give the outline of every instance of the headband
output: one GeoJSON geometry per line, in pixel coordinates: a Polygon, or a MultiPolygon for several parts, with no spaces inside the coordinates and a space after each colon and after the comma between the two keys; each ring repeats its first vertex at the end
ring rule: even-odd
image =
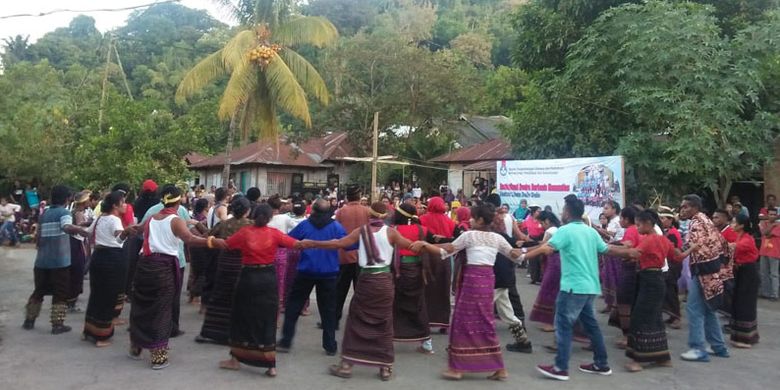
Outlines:
{"type": "Polygon", "coordinates": [[[372,209],[370,209],[370,215],[375,218],[381,219],[385,219],[387,217],[387,213],[381,214],[372,209]]]}
{"type": "Polygon", "coordinates": [[[400,213],[403,216],[412,219],[416,217],[416,215],[409,214],[399,207],[395,210],[400,213]]]}
{"type": "Polygon", "coordinates": [[[181,199],[181,195],[173,197],[171,194],[166,194],[163,198],[163,204],[171,204],[176,202],[180,200],[181,199]]]}

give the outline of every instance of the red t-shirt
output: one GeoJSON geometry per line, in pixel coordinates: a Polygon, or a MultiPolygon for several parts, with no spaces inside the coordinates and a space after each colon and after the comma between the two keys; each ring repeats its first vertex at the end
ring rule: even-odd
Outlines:
{"type": "MultiPolygon", "coordinates": [[[[528,236],[533,237],[539,237],[544,235],[544,229],[539,221],[534,218],[531,215],[527,216],[522,225],[526,231],[528,236]]],[[[511,235],[511,231],[506,234],[511,235]]]]}
{"type": "Polygon", "coordinates": [[[737,241],[738,237],[736,232],[735,232],[731,226],[728,226],[722,230],[721,234],[725,240],[729,243],[734,243],[737,241]]]}
{"type": "Polygon", "coordinates": [[[769,237],[762,235],[762,239],[760,251],[760,255],[777,259],[780,259],[780,223],[773,226],[769,237]]]}
{"type": "MultiPolygon", "coordinates": [[[[428,229],[422,226],[415,224],[408,225],[399,225],[395,226],[396,230],[405,238],[413,242],[421,240],[425,240],[428,233],[428,229]],[[422,237],[420,237],[420,230],[418,229],[422,229],[422,237]]],[[[401,257],[402,256],[418,256],[419,254],[415,252],[411,251],[407,249],[401,249],[399,253],[401,257]]]]}
{"type": "Polygon", "coordinates": [[[636,248],[642,252],[639,261],[639,265],[642,270],[650,268],[663,268],[666,259],[678,261],[674,246],[665,236],[655,234],[643,235],[636,248]]]}
{"type": "Polygon", "coordinates": [[[636,227],[636,225],[632,225],[625,229],[624,235],[621,241],[624,245],[628,242],[631,242],[631,246],[637,248],[640,242],[640,236],[636,227]]]}
{"type": "Polygon", "coordinates": [[[682,241],[681,235],[678,230],[674,227],[672,227],[667,231],[666,235],[667,237],[673,244],[677,249],[681,249],[683,244],[682,241]]]}
{"type": "Polygon", "coordinates": [[[744,264],[755,263],[760,255],[757,247],[756,247],[754,238],[749,234],[741,233],[736,240],[736,245],[734,255],[735,262],[738,264],[744,264]]]}
{"type": "Polygon", "coordinates": [[[126,228],[134,223],[134,210],[132,204],[128,203],[126,205],[126,210],[124,214],[120,218],[123,225],[123,228],[126,228]]]}
{"type": "Polygon", "coordinates": [[[274,228],[268,227],[245,226],[226,240],[228,247],[234,250],[241,250],[242,254],[242,265],[266,265],[273,264],[278,246],[290,248],[294,246],[296,240],[289,236],[274,228]]]}

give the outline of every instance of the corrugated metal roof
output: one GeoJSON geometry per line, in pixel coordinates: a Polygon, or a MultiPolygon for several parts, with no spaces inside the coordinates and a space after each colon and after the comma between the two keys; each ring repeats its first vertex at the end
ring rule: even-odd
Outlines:
{"type": "MultiPolygon", "coordinates": [[[[343,132],[334,132],[319,138],[311,139],[300,145],[286,143],[286,137],[280,137],[277,154],[277,140],[264,140],[249,144],[233,150],[231,154],[231,165],[253,164],[295,166],[306,167],[331,166],[323,163],[328,160],[338,160],[351,154],[351,148],[346,141],[348,135],[343,132]]],[[[223,166],[225,161],[225,154],[223,153],[190,164],[190,168],[199,168],[223,166]]]]}
{"type": "Polygon", "coordinates": [[[447,163],[470,163],[482,161],[488,161],[509,160],[513,158],[510,144],[501,139],[496,138],[477,144],[431,159],[430,162],[447,163]]]}

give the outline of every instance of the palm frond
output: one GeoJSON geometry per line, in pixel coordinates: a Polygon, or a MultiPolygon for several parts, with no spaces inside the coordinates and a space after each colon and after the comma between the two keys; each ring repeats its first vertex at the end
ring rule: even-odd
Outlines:
{"type": "Polygon", "coordinates": [[[222,51],[222,58],[225,68],[229,71],[233,71],[240,63],[248,63],[248,51],[257,44],[256,34],[254,30],[250,29],[240,31],[239,33],[226,43],[222,51]]]}
{"type": "Polygon", "coordinates": [[[265,78],[271,99],[280,108],[295,117],[303,121],[307,127],[311,127],[311,119],[306,94],[293,73],[280,56],[274,56],[265,69],[265,78]]]}
{"type": "Polygon", "coordinates": [[[183,104],[189,96],[190,97],[217,78],[218,78],[228,73],[224,65],[222,59],[222,49],[203,59],[191,69],[187,73],[182,80],[179,85],[176,92],[175,99],[177,104],[183,104]]]}
{"type": "Polygon", "coordinates": [[[298,17],[292,17],[272,31],[274,41],[285,46],[297,46],[307,44],[320,48],[328,45],[334,42],[338,39],[338,32],[335,26],[326,18],[315,16],[300,16],[298,17]]]}
{"type": "Polygon", "coordinates": [[[221,99],[218,113],[218,117],[223,120],[226,120],[237,114],[239,109],[241,109],[255,89],[258,83],[257,76],[257,69],[252,65],[247,62],[241,62],[233,71],[221,99]]]}
{"type": "Polygon", "coordinates": [[[259,130],[259,137],[269,139],[277,137],[280,131],[276,108],[276,104],[272,98],[268,89],[268,85],[265,74],[261,74],[257,90],[256,97],[258,104],[255,116],[256,125],[259,130]]]}
{"type": "Polygon", "coordinates": [[[280,51],[279,54],[290,69],[306,92],[314,96],[323,104],[327,105],[329,102],[329,95],[326,84],[316,69],[302,56],[293,50],[288,48],[280,51]]]}

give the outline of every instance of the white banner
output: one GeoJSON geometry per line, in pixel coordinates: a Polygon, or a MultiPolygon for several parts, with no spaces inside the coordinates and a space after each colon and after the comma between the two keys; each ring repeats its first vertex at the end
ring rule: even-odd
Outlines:
{"type": "Polygon", "coordinates": [[[624,187],[624,168],[622,156],[533,160],[497,161],[497,189],[503,202],[509,205],[511,214],[520,204],[521,200],[526,200],[529,206],[536,205],[542,208],[549,206],[559,217],[564,203],[563,199],[566,195],[574,194],[585,203],[586,213],[594,224],[598,222],[598,217],[602,210],[602,203],[607,200],[616,200],[622,208],[625,204],[624,187]]]}

